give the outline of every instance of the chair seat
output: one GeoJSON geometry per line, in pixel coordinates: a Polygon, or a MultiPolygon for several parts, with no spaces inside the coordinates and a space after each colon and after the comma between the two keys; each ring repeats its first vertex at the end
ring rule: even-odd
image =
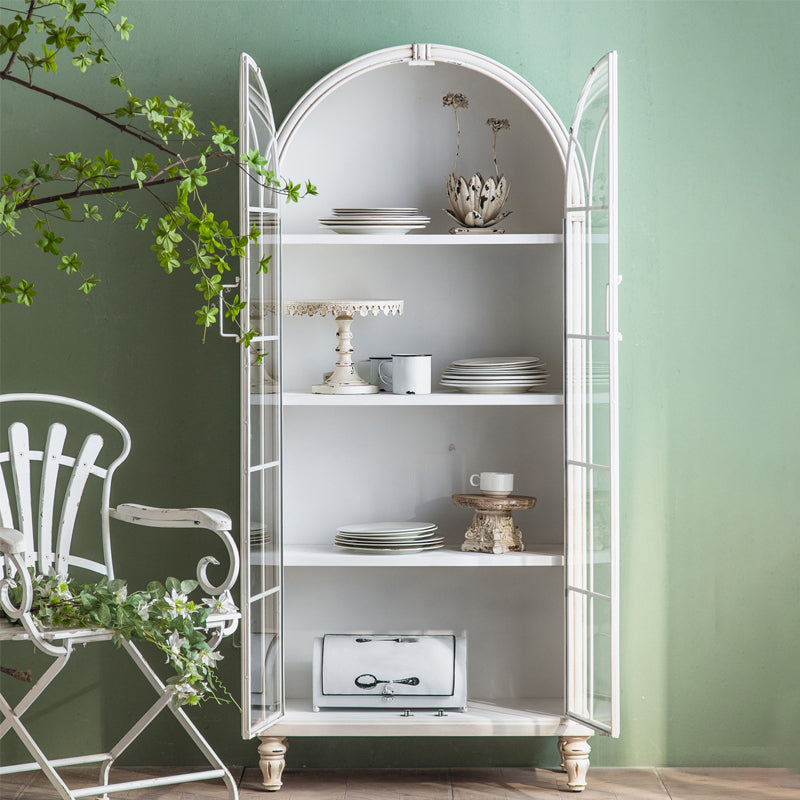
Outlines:
{"type": "MultiPolygon", "coordinates": [[[[77,643],[81,642],[98,641],[112,639],[113,631],[107,628],[73,628],[43,627],[42,632],[42,637],[50,641],[70,639],[77,643]]],[[[12,623],[7,618],[0,618],[0,641],[20,641],[29,640],[32,638],[21,625],[12,623]]],[[[213,613],[208,615],[207,626],[211,629],[223,626],[241,617],[240,612],[213,613]]]]}
{"type": "MultiPolygon", "coordinates": [[[[113,630],[106,628],[69,628],[43,627],[42,632],[42,638],[49,641],[56,641],[70,639],[77,643],[108,640],[112,638],[113,630]]],[[[32,638],[22,626],[3,618],[0,622],[0,641],[24,641],[32,638]]]]}

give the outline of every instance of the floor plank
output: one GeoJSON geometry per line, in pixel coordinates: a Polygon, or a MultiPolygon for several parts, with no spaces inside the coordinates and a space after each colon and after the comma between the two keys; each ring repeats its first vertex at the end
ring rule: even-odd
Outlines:
{"type": "MultiPolygon", "coordinates": [[[[586,800],[798,800],[800,796],[800,775],[782,769],[618,768],[590,768],[587,790],[579,794],[568,791],[565,773],[546,769],[506,768],[368,770],[288,770],[284,775],[284,786],[277,794],[263,791],[260,769],[236,767],[230,769],[239,785],[240,800],[404,800],[565,800],[569,796],[586,800]]],[[[227,794],[220,781],[158,787],[114,794],[115,800],[227,800],[227,794]]],[[[39,772],[3,777],[0,781],[0,800],[57,800],[56,791],[39,772]]],[[[62,770],[62,774],[70,787],[96,785],[98,776],[98,767],[79,767],[62,770]]],[[[176,772],[166,768],[115,768],[111,778],[116,782],[159,776],[176,772]]]]}

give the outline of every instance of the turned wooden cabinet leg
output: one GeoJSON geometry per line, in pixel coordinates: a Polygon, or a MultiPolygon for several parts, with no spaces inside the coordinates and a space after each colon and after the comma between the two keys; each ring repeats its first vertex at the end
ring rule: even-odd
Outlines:
{"type": "Polygon", "coordinates": [[[562,768],[567,772],[567,787],[572,791],[582,791],[586,786],[586,777],[589,766],[589,756],[591,748],[588,742],[589,737],[583,736],[560,736],[558,743],[562,768]]]}
{"type": "Polygon", "coordinates": [[[268,791],[278,791],[282,785],[282,775],[285,765],[285,754],[288,747],[288,743],[286,737],[273,737],[265,736],[260,738],[261,742],[258,748],[259,756],[259,765],[262,773],[264,789],[268,791]]]}

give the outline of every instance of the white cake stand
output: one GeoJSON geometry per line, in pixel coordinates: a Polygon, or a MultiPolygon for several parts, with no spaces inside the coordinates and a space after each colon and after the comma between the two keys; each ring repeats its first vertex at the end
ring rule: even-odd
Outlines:
{"type": "Polygon", "coordinates": [[[336,350],[338,357],[334,369],[323,376],[323,383],[312,386],[312,393],[331,394],[363,394],[376,393],[379,388],[361,379],[350,356],[353,351],[351,325],[355,316],[377,316],[382,313],[387,316],[403,314],[403,300],[361,300],[316,300],[292,301],[285,304],[285,313],[290,316],[315,315],[325,316],[329,314],[334,316],[338,325],[336,350]]]}

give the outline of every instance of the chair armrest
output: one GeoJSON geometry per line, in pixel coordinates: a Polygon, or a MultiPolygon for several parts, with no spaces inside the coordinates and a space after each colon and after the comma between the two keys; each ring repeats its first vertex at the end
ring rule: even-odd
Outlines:
{"type": "Polygon", "coordinates": [[[24,548],[24,536],[20,532],[10,528],[0,527],[0,552],[6,555],[19,554],[23,552],[24,548]]]}
{"type": "Polygon", "coordinates": [[[232,521],[228,514],[216,509],[202,508],[193,508],[177,509],[152,507],[139,504],[128,503],[119,505],[114,509],[109,509],[109,515],[114,518],[140,525],[165,528],[172,527],[178,528],[195,527],[201,527],[215,531],[232,530],[232,521]]]}
{"type": "Polygon", "coordinates": [[[204,508],[167,509],[134,504],[122,504],[113,509],[109,509],[109,516],[115,519],[149,527],[168,528],[200,528],[214,532],[225,546],[229,560],[229,566],[226,578],[216,586],[208,580],[207,571],[209,564],[219,565],[219,561],[212,556],[205,556],[199,562],[197,568],[197,579],[204,591],[216,596],[229,591],[237,579],[239,570],[239,554],[238,549],[230,533],[232,522],[230,516],[220,510],[204,508]]]}

